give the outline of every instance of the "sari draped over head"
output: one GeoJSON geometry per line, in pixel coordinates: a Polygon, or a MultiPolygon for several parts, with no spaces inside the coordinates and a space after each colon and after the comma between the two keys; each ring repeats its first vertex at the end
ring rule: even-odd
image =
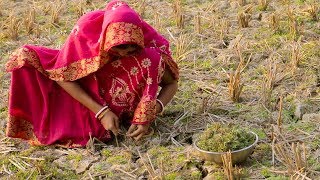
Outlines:
{"type": "Polygon", "coordinates": [[[24,139],[35,145],[44,145],[57,144],[70,147],[83,146],[93,137],[105,141],[111,139],[110,132],[105,130],[99,121],[95,118],[95,114],[74,99],[54,81],[75,81],[95,100],[102,105],[108,105],[113,112],[123,121],[128,121],[133,124],[146,124],[152,122],[156,116],[155,106],[158,87],[165,68],[169,71],[176,80],[179,76],[178,67],[171,57],[168,41],[158,33],[149,25],[141,19],[139,15],[124,2],[113,0],[102,10],[93,11],[81,17],[73,28],[61,50],[38,46],[26,45],[13,52],[6,66],[6,70],[12,73],[9,100],[9,116],[7,126],[7,136],[24,139]],[[118,58],[109,53],[110,48],[122,44],[136,44],[142,48],[141,52],[131,56],[118,58]]]}

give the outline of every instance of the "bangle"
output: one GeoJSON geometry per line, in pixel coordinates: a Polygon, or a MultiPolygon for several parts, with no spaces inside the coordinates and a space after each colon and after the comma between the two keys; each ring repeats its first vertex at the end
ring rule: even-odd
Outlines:
{"type": "Polygon", "coordinates": [[[161,108],[161,112],[158,114],[162,114],[164,111],[164,105],[161,100],[157,99],[156,98],[156,102],[158,102],[160,104],[161,108]]]}
{"type": "Polygon", "coordinates": [[[110,111],[110,108],[105,109],[101,114],[100,112],[100,115],[96,118],[99,120],[101,120],[104,116],[106,113],[110,111]]]}
{"type": "Polygon", "coordinates": [[[109,108],[107,105],[105,106],[98,111],[95,116],[95,118],[99,118],[97,117],[105,110],[109,108]]]}

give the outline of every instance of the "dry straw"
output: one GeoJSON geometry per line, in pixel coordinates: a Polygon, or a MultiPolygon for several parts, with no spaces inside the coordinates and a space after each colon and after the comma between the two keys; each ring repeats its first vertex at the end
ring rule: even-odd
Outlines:
{"type": "Polygon", "coordinates": [[[279,104],[279,111],[277,119],[277,126],[279,130],[280,134],[282,131],[282,117],[283,103],[283,97],[278,98],[280,99],[279,104]]]}
{"type": "Polygon", "coordinates": [[[292,49],[291,50],[291,61],[293,68],[293,70],[297,68],[301,62],[302,58],[302,54],[301,49],[300,41],[296,42],[293,42],[291,45],[292,49]]]}
{"type": "Polygon", "coordinates": [[[142,0],[144,1],[140,2],[140,6],[138,7],[138,11],[141,17],[144,17],[146,9],[146,4],[147,6],[146,1],[147,0],[142,0]]]}
{"type": "Polygon", "coordinates": [[[178,61],[185,59],[190,52],[190,46],[192,42],[191,40],[190,42],[190,35],[184,34],[180,35],[179,36],[179,37],[174,39],[175,50],[174,55],[174,59],[178,61]]]}
{"type": "Polygon", "coordinates": [[[24,19],[24,23],[25,29],[27,33],[27,34],[31,34],[34,30],[35,26],[35,10],[33,7],[29,12],[27,17],[24,19]]]}
{"type": "Polygon", "coordinates": [[[292,7],[291,9],[289,5],[288,7],[287,14],[288,17],[289,29],[290,34],[293,39],[297,39],[295,38],[297,37],[299,32],[298,29],[298,24],[297,19],[294,13],[292,7]]]}
{"type": "Polygon", "coordinates": [[[246,4],[246,0],[237,0],[237,1],[240,7],[241,6],[247,5],[246,4]]]}
{"type": "Polygon", "coordinates": [[[230,151],[226,153],[220,156],[222,156],[223,167],[224,173],[228,180],[234,180],[233,172],[232,159],[231,153],[230,151]]]}
{"type": "Polygon", "coordinates": [[[249,23],[251,19],[251,15],[252,7],[253,7],[252,5],[248,5],[248,6],[244,8],[244,10],[239,11],[237,18],[238,18],[238,23],[241,28],[244,28],[249,27],[249,23]]]}
{"type": "Polygon", "coordinates": [[[157,13],[154,13],[154,27],[157,31],[162,32],[162,24],[159,12],[155,12],[157,13]]]}
{"type": "Polygon", "coordinates": [[[293,143],[291,144],[291,148],[286,145],[287,144],[280,143],[275,145],[275,153],[279,160],[279,161],[285,165],[287,169],[284,173],[290,175],[292,180],[293,179],[305,179],[309,180],[310,178],[307,177],[308,168],[307,159],[307,155],[306,148],[304,143],[293,143]]]}
{"type": "Polygon", "coordinates": [[[263,93],[263,102],[265,106],[269,109],[271,108],[271,98],[272,94],[276,79],[277,73],[277,64],[272,60],[270,60],[268,64],[268,68],[265,75],[263,79],[262,89],[263,93]]]}
{"type": "Polygon", "coordinates": [[[3,5],[2,0],[0,3],[0,16],[2,16],[3,15],[2,10],[4,6],[3,5]]]}
{"type": "Polygon", "coordinates": [[[42,8],[41,8],[44,13],[44,15],[49,15],[51,11],[51,4],[52,3],[48,2],[44,4],[43,4],[42,8]]]}
{"type": "Polygon", "coordinates": [[[35,37],[39,38],[41,35],[41,30],[40,26],[36,24],[34,27],[33,33],[35,36],[35,37]]]}
{"type": "Polygon", "coordinates": [[[184,22],[183,9],[181,0],[174,0],[173,5],[174,19],[175,17],[176,24],[178,28],[183,29],[184,27],[184,22]]]}
{"type": "Polygon", "coordinates": [[[50,22],[53,24],[58,24],[59,22],[59,16],[64,6],[62,2],[59,0],[55,1],[55,2],[51,4],[50,9],[51,7],[50,14],[50,22]]]}
{"type": "Polygon", "coordinates": [[[277,32],[279,29],[279,23],[280,25],[279,20],[279,18],[277,14],[273,13],[270,15],[269,22],[269,27],[272,28],[273,32],[277,32]]]}
{"type": "Polygon", "coordinates": [[[265,11],[266,11],[267,8],[270,2],[270,0],[259,0],[259,6],[260,10],[265,11]]]}
{"type": "Polygon", "coordinates": [[[8,22],[7,26],[6,24],[7,30],[7,36],[13,40],[17,40],[18,38],[20,27],[21,23],[19,19],[13,15],[13,14],[12,12],[10,16],[9,16],[7,20],[8,22]]]}
{"type": "Polygon", "coordinates": [[[195,14],[194,21],[194,31],[199,34],[201,34],[201,17],[199,11],[196,16],[195,14]]]}
{"type": "Polygon", "coordinates": [[[220,29],[219,32],[220,32],[219,36],[220,40],[224,40],[228,33],[229,33],[230,21],[225,18],[224,18],[220,20],[219,24],[220,26],[219,25],[220,29]]]}
{"type": "Polygon", "coordinates": [[[76,13],[78,17],[80,17],[85,14],[85,10],[86,2],[83,0],[81,0],[78,4],[77,2],[76,9],[76,13]]]}
{"type": "Polygon", "coordinates": [[[240,60],[240,61],[235,71],[230,73],[229,76],[228,90],[230,99],[234,102],[239,102],[240,100],[240,96],[244,85],[241,82],[241,74],[250,61],[251,57],[251,54],[250,57],[248,59],[246,64],[245,65],[245,60],[243,57],[240,47],[239,43],[238,42],[237,49],[237,55],[239,56],[240,60]]]}
{"type": "Polygon", "coordinates": [[[308,5],[307,12],[309,14],[313,21],[318,21],[319,6],[320,5],[315,2],[312,2],[314,3],[308,5]]]}

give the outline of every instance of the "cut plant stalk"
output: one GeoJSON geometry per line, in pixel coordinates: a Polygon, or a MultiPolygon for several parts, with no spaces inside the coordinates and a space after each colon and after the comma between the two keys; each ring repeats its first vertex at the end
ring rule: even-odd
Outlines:
{"type": "Polygon", "coordinates": [[[197,34],[201,34],[201,19],[199,11],[195,17],[194,16],[194,20],[195,28],[194,29],[197,34]]]}
{"type": "Polygon", "coordinates": [[[304,174],[305,178],[302,179],[311,179],[306,176],[308,171],[309,171],[307,163],[307,154],[306,150],[305,145],[304,143],[292,143],[289,147],[284,144],[280,143],[275,145],[275,151],[276,155],[279,159],[279,161],[285,165],[287,169],[286,172],[289,175],[294,179],[300,179],[298,178],[304,174]]]}
{"type": "Polygon", "coordinates": [[[293,69],[294,70],[299,67],[300,63],[302,59],[302,55],[300,41],[296,42],[293,42],[291,46],[292,47],[291,54],[291,61],[293,69]]]}
{"type": "Polygon", "coordinates": [[[36,38],[40,38],[41,34],[41,30],[40,25],[38,25],[36,24],[34,28],[33,33],[34,34],[36,38]]]}
{"type": "Polygon", "coordinates": [[[82,0],[78,3],[77,2],[76,9],[76,13],[78,17],[80,17],[85,14],[85,8],[86,2],[85,2],[82,0]]]}
{"type": "Polygon", "coordinates": [[[59,16],[62,10],[64,5],[63,4],[60,0],[56,1],[56,2],[51,4],[50,19],[52,24],[58,24],[59,22],[59,18],[60,18],[59,16]]]}
{"type": "Polygon", "coordinates": [[[177,59],[175,60],[180,61],[186,58],[186,57],[190,52],[190,46],[192,42],[191,40],[190,42],[190,36],[186,34],[183,34],[178,37],[179,38],[174,39],[175,48],[174,59],[177,59]]]}
{"type": "Polygon", "coordinates": [[[154,15],[154,26],[157,31],[162,32],[162,24],[159,12],[156,12],[154,15]]]}
{"type": "Polygon", "coordinates": [[[251,19],[251,15],[252,7],[253,7],[252,5],[248,5],[244,10],[240,11],[239,12],[237,17],[239,26],[242,28],[244,28],[249,27],[249,23],[251,19]]]}
{"type": "Polygon", "coordinates": [[[308,7],[307,12],[312,19],[314,21],[318,21],[319,6],[320,5],[315,2],[314,2],[310,5],[308,5],[308,7]]]}
{"type": "Polygon", "coordinates": [[[289,31],[292,38],[292,39],[296,39],[298,36],[299,32],[298,28],[298,24],[297,19],[294,13],[292,7],[291,9],[289,5],[288,7],[287,14],[288,15],[289,31]]]}
{"type": "Polygon", "coordinates": [[[222,39],[222,41],[226,38],[228,33],[229,33],[230,21],[229,21],[226,19],[221,19],[219,25],[220,23],[220,32],[219,37],[221,41],[222,39]]]}
{"type": "Polygon", "coordinates": [[[31,34],[34,30],[35,26],[35,10],[33,7],[31,11],[30,9],[28,16],[24,19],[24,23],[27,34],[31,34]]]}
{"type": "Polygon", "coordinates": [[[246,65],[244,65],[245,61],[239,47],[238,46],[237,53],[240,59],[240,61],[235,71],[230,73],[229,76],[229,80],[228,87],[229,95],[230,99],[234,102],[239,102],[240,100],[240,96],[244,85],[241,82],[241,74],[250,61],[251,57],[251,56],[249,57],[246,65]]]}
{"type": "Polygon", "coordinates": [[[8,21],[7,29],[7,33],[8,37],[12,39],[13,40],[17,40],[18,38],[20,27],[21,23],[19,19],[14,16],[13,13],[8,17],[7,21],[8,21]]]}
{"type": "Polygon", "coordinates": [[[269,27],[271,27],[273,31],[273,32],[277,32],[279,29],[279,19],[277,14],[273,13],[272,13],[269,20],[269,27]]]}
{"type": "Polygon", "coordinates": [[[238,0],[238,2],[239,6],[243,6],[246,5],[246,0],[238,0]]]}
{"type": "Polygon", "coordinates": [[[141,17],[144,17],[146,8],[147,3],[146,5],[146,0],[143,0],[138,8],[138,11],[141,17]]]}
{"type": "Polygon", "coordinates": [[[277,72],[277,65],[273,61],[269,61],[268,69],[267,70],[265,75],[263,79],[262,90],[263,98],[263,102],[266,108],[267,107],[269,110],[271,107],[271,98],[274,86],[276,80],[277,72]]]}
{"type": "Polygon", "coordinates": [[[280,132],[281,134],[282,130],[282,116],[283,102],[283,98],[281,95],[279,103],[279,112],[277,120],[277,125],[280,132]]]}
{"type": "Polygon", "coordinates": [[[263,11],[266,11],[268,6],[270,2],[270,0],[259,0],[259,9],[263,11]]]}
{"type": "Polygon", "coordinates": [[[182,29],[184,28],[184,24],[183,9],[181,0],[174,0],[173,5],[174,19],[175,17],[176,24],[178,28],[182,29]]]}
{"type": "Polygon", "coordinates": [[[233,172],[232,159],[231,153],[230,151],[225,154],[221,155],[222,156],[223,166],[224,173],[228,180],[234,180],[233,172]]]}

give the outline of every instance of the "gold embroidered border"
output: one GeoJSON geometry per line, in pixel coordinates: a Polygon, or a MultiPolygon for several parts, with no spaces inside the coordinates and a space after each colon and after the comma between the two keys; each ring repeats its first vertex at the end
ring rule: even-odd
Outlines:
{"type": "Polygon", "coordinates": [[[43,68],[42,67],[39,60],[38,61],[38,57],[35,51],[30,50],[27,48],[23,47],[14,51],[11,55],[6,65],[6,70],[8,71],[12,71],[16,69],[20,68],[25,65],[26,62],[30,65],[37,69],[40,72],[44,74],[47,74],[43,68]]]}
{"type": "Polygon", "coordinates": [[[135,124],[143,124],[152,122],[156,117],[156,99],[152,100],[148,97],[143,97],[139,103],[134,113],[134,117],[132,123],[135,124]]]}
{"type": "Polygon", "coordinates": [[[142,29],[138,26],[131,23],[121,22],[116,22],[118,23],[113,23],[109,25],[106,31],[106,34],[104,46],[104,50],[109,50],[112,46],[123,43],[135,43],[142,47],[144,47],[144,37],[142,29]]]}
{"type": "Polygon", "coordinates": [[[44,70],[40,63],[39,59],[35,51],[31,50],[27,48],[23,47],[18,49],[12,53],[6,66],[6,71],[12,71],[16,69],[20,68],[26,64],[26,63],[32,66],[40,72],[49,78],[56,81],[71,81],[76,80],[85,76],[97,70],[107,62],[108,58],[104,55],[94,56],[96,57],[81,60],[70,64],[70,65],[64,67],[51,70],[44,70]]]}
{"type": "Polygon", "coordinates": [[[13,116],[10,116],[7,123],[6,135],[10,137],[23,139],[28,140],[30,144],[35,145],[41,145],[41,144],[35,135],[33,131],[33,125],[28,121],[24,119],[13,116]]]}
{"type": "Polygon", "coordinates": [[[178,80],[179,78],[179,69],[177,63],[169,56],[163,53],[162,52],[161,56],[167,67],[168,66],[170,70],[171,71],[174,78],[174,79],[178,80]]]}

